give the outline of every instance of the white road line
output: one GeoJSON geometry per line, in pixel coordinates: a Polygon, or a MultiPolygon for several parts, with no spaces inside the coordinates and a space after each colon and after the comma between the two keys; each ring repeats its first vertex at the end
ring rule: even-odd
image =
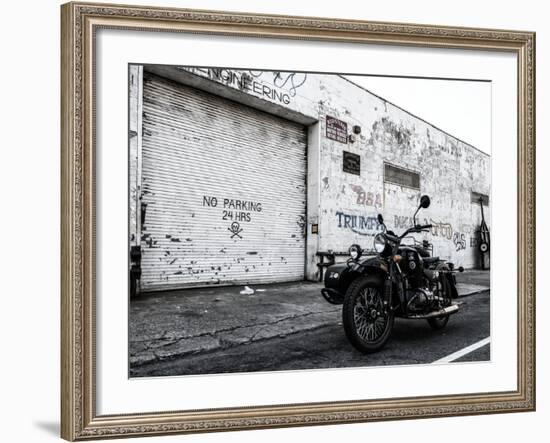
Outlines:
{"type": "Polygon", "coordinates": [[[456,360],[490,343],[491,340],[489,336],[486,338],[466,347],[447,356],[433,362],[431,363],[433,364],[448,363],[456,360]]]}

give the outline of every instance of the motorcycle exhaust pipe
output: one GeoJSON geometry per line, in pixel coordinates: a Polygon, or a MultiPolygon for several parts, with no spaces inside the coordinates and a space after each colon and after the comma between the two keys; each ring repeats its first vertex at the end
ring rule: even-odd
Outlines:
{"type": "Polygon", "coordinates": [[[439,310],[431,312],[427,314],[418,314],[409,316],[408,318],[413,319],[425,319],[437,317],[454,314],[454,313],[458,312],[459,308],[459,305],[455,304],[454,304],[439,310]]]}

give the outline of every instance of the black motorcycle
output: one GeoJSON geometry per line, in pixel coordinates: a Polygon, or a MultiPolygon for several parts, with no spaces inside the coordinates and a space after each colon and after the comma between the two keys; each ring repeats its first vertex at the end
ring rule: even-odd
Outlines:
{"type": "MultiPolygon", "coordinates": [[[[363,249],[358,245],[352,245],[349,249],[350,259],[345,264],[333,264],[327,268],[324,280],[325,286],[321,291],[326,300],[333,304],[343,304],[343,323],[347,339],[361,352],[368,353],[380,350],[390,337],[395,317],[410,319],[425,319],[434,330],[443,329],[447,324],[451,315],[459,311],[459,306],[451,301],[457,297],[454,264],[432,256],[429,242],[418,243],[410,234],[430,231],[432,225],[419,225],[416,221],[416,215],[421,208],[429,208],[430,198],[424,194],[420,200],[420,204],[413,217],[414,226],[408,229],[400,236],[386,229],[382,215],[378,214],[378,222],[383,230],[374,237],[374,255],[363,257],[363,249]],[[405,245],[404,238],[413,238],[413,245],[405,245]]],[[[461,266],[458,271],[464,271],[461,266]]]]}

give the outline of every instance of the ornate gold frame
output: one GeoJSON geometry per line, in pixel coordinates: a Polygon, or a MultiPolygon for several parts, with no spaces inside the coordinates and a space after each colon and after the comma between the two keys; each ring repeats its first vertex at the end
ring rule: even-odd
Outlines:
{"type": "Polygon", "coordinates": [[[535,410],[535,33],[527,32],[313,18],[98,4],[70,3],[62,6],[62,57],[61,61],[62,83],[62,182],[61,236],[62,240],[61,365],[61,436],[69,441],[99,438],[326,424],[535,410]],[[110,28],[304,39],[338,42],[362,42],[431,47],[468,48],[514,52],[518,58],[518,348],[518,386],[516,391],[477,394],[304,404],[120,415],[98,416],[95,410],[94,330],[95,320],[94,126],[93,63],[94,33],[97,28],[110,28]]]}

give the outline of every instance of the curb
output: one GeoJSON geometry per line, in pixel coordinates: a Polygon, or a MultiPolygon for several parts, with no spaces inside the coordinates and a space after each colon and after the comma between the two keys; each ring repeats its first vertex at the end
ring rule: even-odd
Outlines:
{"type": "Polygon", "coordinates": [[[476,295],[481,293],[490,291],[490,289],[489,287],[485,287],[485,288],[476,289],[476,290],[468,292],[463,293],[459,293],[458,298],[462,298],[471,296],[476,295]]]}

